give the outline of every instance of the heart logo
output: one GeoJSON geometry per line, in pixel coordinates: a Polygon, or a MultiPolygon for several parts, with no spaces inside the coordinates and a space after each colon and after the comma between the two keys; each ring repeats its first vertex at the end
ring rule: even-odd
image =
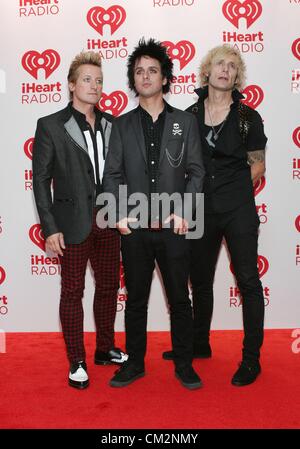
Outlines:
{"type": "Polygon", "coordinates": [[[252,108],[255,109],[260,105],[264,98],[264,94],[262,89],[257,85],[248,85],[242,92],[242,93],[245,97],[243,101],[243,103],[252,108]]]}
{"type": "Polygon", "coordinates": [[[112,115],[117,116],[121,114],[124,109],[125,109],[128,103],[128,98],[126,94],[122,91],[114,91],[109,94],[109,95],[104,93],[103,92],[100,100],[97,106],[100,110],[105,112],[110,111],[112,115]]]}
{"type": "Polygon", "coordinates": [[[292,137],[295,144],[297,146],[300,148],[300,127],[297,127],[293,132],[293,133],[292,137]]]}
{"type": "Polygon", "coordinates": [[[293,53],[296,58],[300,60],[300,38],[296,39],[293,43],[291,48],[293,53]]]}
{"type": "Polygon", "coordinates": [[[100,35],[103,35],[103,25],[109,25],[111,30],[111,35],[122,25],[126,18],[126,12],[124,8],[118,5],[114,5],[109,8],[105,9],[101,7],[94,7],[89,10],[87,14],[87,20],[90,26],[96,30],[100,35]]]}
{"type": "Polygon", "coordinates": [[[27,157],[31,160],[32,160],[33,145],[34,139],[35,138],[29,138],[24,144],[24,152],[27,157]]]}
{"type": "MultiPolygon", "coordinates": [[[[259,275],[259,279],[260,278],[268,271],[269,265],[268,261],[264,256],[258,255],[257,260],[257,266],[259,275]]],[[[232,263],[230,263],[230,271],[231,271],[233,275],[235,275],[232,263]]]]}
{"type": "Polygon", "coordinates": [[[38,79],[38,73],[39,69],[44,69],[45,73],[46,80],[56,69],[60,63],[60,56],[54,49],[48,49],[41,53],[37,52],[38,51],[31,50],[25,53],[22,58],[22,65],[25,70],[32,76],[36,79],[38,79]]]}
{"type": "Polygon", "coordinates": [[[295,226],[298,232],[300,232],[300,215],[296,217],[295,222],[295,226]]]}
{"type": "Polygon", "coordinates": [[[259,274],[259,278],[260,278],[267,272],[269,268],[269,263],[265,256],[258,255],[257,265],[259,274]]]}
{"type": "Polygon", "coordinates": [[[178,61],[179,59],[180,66],[180,70],[182,70],[193,58],[195,54],[195,48],[193,44],[189,41],[185,40],[181,40],[175,44],[173,42],[169,41],[164,41],[163,40],[162,45],[166,47],[169,57],[173,60],[177,59],[178,61]]]}
{"type": "Polygon", "coordinates": [[[0,266],[0,285],[3,284],[4,280],[5,282],[6,274],[4,268],[0,266]]]}
{"type": "Polygon", "coordinates": [[[264,188],[266,184],[266,180],[264,176],[263,176],[255,183],[254,188],[254,196],[258,195],[264,188]]]}
{"type": "Polygon", "coordinates": [[[36,224],[32,226],[31,227],[29,231],[29,236],[32,242],[45,252],[45,240],[42,233],[41,225],[40,224],[36,224]]]}
{"type": "Polygon", "coordinates": [[[261,3],[257,0],[245,0],[243,3],[238,0],[228,0],[224,2],[222,9],[223,14],[227,20],[233,24],[237,28],[239,28],[239,21],[242,17],[246,19],[246,23],[247,29],[258,19],[262,12],[262,7],[261,3]]]}

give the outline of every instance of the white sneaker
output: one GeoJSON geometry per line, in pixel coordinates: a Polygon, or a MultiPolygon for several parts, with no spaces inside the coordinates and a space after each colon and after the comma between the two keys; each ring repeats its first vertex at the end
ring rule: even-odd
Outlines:
{"type": "Polygon", "coordinates": [[[85,362],[81,361],[80,362],[76,362],[71,365],[69,375],[69,385],[75,388],[80,389],[85,389],[89,384],[89,380],[87,372],[87,366],[85,362]]]}

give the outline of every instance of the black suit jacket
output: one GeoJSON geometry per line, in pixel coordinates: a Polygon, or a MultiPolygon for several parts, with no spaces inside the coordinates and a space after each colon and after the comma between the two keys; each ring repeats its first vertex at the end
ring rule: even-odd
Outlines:
{"type": "MultiPolygon", "coordinates": [[[[167,105],[164,128],[162,136],[158,171],[157,192],[170,194],[177,192],[182,196],[186,191],[193,194],[202,192],[202,186],[204,174],[201,145],[197,122],[192,114],[179,110],[167,105]]],[[[138,192],[142,193],[149,197],[149,180],[146,149],[140,114],[138,107],[115,120],[110,141],[108,155],[105,162],[103,181],[104,191],[112,193],[118,199],[119,185],[127,185],[128,195],[138,192]]],[[[124,214],[119,214],[117,218],[123,218],[124,214]]],[[[174,212],[177,213],[175,205],[174,212]]]]}
{"type": "MultiPolygon", "coordinates": [[[[33,190],[43,233],[45,238],[55,233],[60,232],[64,233],[65,243],[72,244],[78,244],[85,240],[90,232],[92,227],[93,210],[95,205],[95,183],[93,167],[87,149],[85,140],[69,106],[62,110],[38,120],[33,149],[33,190]],[[51,183],[53,179],[53,196],[51,192],[51,183]]],[[[107,153],[113,118],[110,114],[103,113],[101,121],[105,144],[105,149],[107,153]]]]}

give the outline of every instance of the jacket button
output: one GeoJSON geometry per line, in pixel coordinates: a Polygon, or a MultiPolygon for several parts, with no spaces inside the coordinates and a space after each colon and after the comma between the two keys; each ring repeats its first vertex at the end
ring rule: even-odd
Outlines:
{"type": "Polygon", "coordinates": [[[87,173],[88,171],[88,174],[91,174],[91,169],[88,169],[87,173]]]}
{"type": "Polygon", "coordinates": [[[90,195],[92,194],[88,195],[88,199],[92,199],[92,195],[90,195]]]}

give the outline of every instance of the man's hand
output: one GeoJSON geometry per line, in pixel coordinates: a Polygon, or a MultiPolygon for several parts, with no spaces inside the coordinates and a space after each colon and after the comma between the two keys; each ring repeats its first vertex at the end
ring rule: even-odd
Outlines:
{"type": "Polygon", "coordinates": [[[253,185],[255,185],[258,180],[264,175],[265,171],[265,163],[263,162],[256,162],[251,165],[251,177],[253,185]]]}
{"type": "Polygon", "coordinates": [[[174,214],[169,215],[164,222],[164,224],[167,224],[170,223],[173,219],[174,223],[174,233],[182,235],[182,234],[186,234],[188,231],[188,221],[181,217],[174,214]]]}
{"type": "Polygon", "coordinates": [[[135,218],[131,218],[125,217],[119,221],[116,225],[116,227],[119,231],[121,235],[128,235],[132,233],[132,232],[128,226],[128,223],[137,222],[137,219],[135,218]]]}
{"type": "Polygon", "coordinates": [[[60,232],[61,233],[56,233],[49,236],[46,240],[46,248],[47,252],[49,250],[58,255],[63,256],[63,251],[61,250],[65,249],[64,237],[62,233],[60,232]]]}

